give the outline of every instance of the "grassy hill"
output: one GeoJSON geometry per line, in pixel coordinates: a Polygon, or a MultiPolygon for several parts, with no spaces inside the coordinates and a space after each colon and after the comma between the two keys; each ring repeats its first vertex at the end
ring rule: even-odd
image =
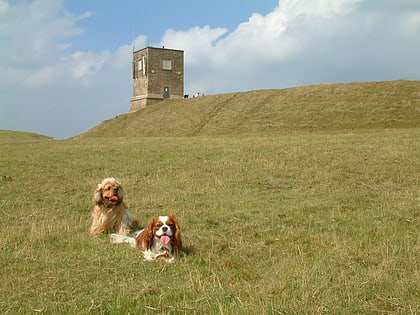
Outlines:
{"type": "Polygon", "coordinates": [[[133,113],[125,114],[104,122],[79,137],[83,138],[98,137],[197,136],[230,135],[271,135],[281,132],[327,130],[343,130],[420,127],[420,81],[387,81],[381,82],[317,85],[277,90],[259,90],[247,92],[214,95],[190,99],[168,100],[133,113]]]}
{"type": "Polygon", "coordinates": [[[350,314],[420,314],[420,244],[419,171],[420,167],[419,82],[395,81],[389,82],[328,85],[219,95],[167,102],[112,119],[73,139],[57,141],[38,135],[0,130],[0,314],[350,314]],[[93,192],[102,179],[110,176],[120,179],[124,186],[125,200],[134,216],[144,226],[152,216],[174,212],[180,221],[185,249],[175,263],[146,262],[138,251],[127,246],[110,244],[108,235],[90,236],[89,231],[93,192]]]}
{"type": "Polygon", "coordinates": [[[34,133],[8,130],[0,130],[0,143],[8,142],[21,141],[46,140],[51,139],[50,137],[34,133]]]}

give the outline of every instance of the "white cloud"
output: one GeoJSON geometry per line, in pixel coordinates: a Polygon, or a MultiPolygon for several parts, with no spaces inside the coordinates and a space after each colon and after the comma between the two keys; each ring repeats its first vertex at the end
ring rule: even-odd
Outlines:
{"type": "Polygon", "coordinates": [[[50,66],[46,66],[36,71],[27,73],[26,73],[23,81],[24,87],[32,89],[47,87],[59,79],[60,72],[58,71],[56,67],[50,66]]]}
{"type": "Polygon", "coordinates": [[[223,28],[218,28],[212,29],[207,25],[201,28],[196,26],[186,31],[176,31],[172,29],[167,30],[162,39],[160,45],[172,48],[185,50],[185,59],[187,59],[189,64],[200,65],[203,59],[211,58],[212,54],[213,54],[215,42],[223,35],[227,33],[227,29],[223,28]]]}
{"type": "Polygon", "coordinates": [[[8,11],[6,10],[8,10],[10,6],[9,6],[8,2],[4,1],[0,1],[0,14],[5,14],[3,13],[8,11]]]}
{"type": "MultiPolygon", "coordinates": [[[[131,88],[130,71],[131,45],[120,46],[115,52],[105,51],[96,52],[90,51],[69,51],[72,37],[82,35],[83,31],[76,25],[79,21],[89,18],[95,14],[89,11],[75,16],[63,10],[61,1],[43,1],[39,0],[28,3],[9,4],[0,0],[0,46],[0,71],[7,80],[0,80],[0,92],[2,99],[0,103],[0,129],[28,130],[63,138],[85,131],[103,120],[115,116],[128,109],[131,88]]],[[[136,42],[143,45],[147,39],[143,36],[136,39],[136,42]]]]}
{"type": "Polygon", "coordinates": [[[84,12],[78,16],[76,18],[77,22],[78,21],[82,20],[87,19],[95,15],[95,12],[87,11],[85,12],[84,12]]]}
{"type": "Polygon", "coordinates": [[[110,52],[104,51],[99,54],[91,52],[84,52],[78,51],[71,54],[69,58],[62,59],[66,65],[70,74],[77,80],[80,80],[85,83],[92,83],[91,80],[94,79],[97,74],[100,73],[105,62],[107,62],[111,57],[110,52]]]}
{"type": "Polygon", "coordinates": [[[330,82],[384,80],[404,78],[417,80],[420,76],[420,67],[413,53],[420,51],[420,23],[419,19],[420,7],[416,1],[374,0],[281,0],[277,8],[265,16],[256,13],[251,16],[247,22],[241,23],[233,32],[217,34],[216,29],[205,28],[195,28],[185,32],[172,31],[165,34],[162,43],[181,46],[186,52],[186,71],[189,76],[188,89],[193,92],[198,90],[209,93],[225,92],[248,89],[285,87],[295,85],[330,82]],[[199,45],[194,41],[201,34],[199,45]]]}

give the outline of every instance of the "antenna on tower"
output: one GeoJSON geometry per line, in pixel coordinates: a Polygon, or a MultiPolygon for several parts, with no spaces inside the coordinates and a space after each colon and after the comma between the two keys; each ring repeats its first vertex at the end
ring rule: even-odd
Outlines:
{"type": "Polygon", "coordinates": [[[134,22],[132,25],[132,41],[133,49],[132,47],[133,50],[133,54],[135,50],[134,32],[134,22]]]}

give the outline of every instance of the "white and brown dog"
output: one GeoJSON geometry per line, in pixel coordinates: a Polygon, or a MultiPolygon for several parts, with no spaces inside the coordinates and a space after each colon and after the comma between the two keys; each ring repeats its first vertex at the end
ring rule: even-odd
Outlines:
{"type": "Polygon", "coordinates": [[[90,232],[92,235],[96,235],[100,233],[110,233],[115,232],[124,235],[128,235],[132,229],[138,228],[138,222],[134,220],[131,213],[126,204],[123,200],[124,194],[123,188],[120,182],[114,178],[105,178],[96,188],[93,199],[95,205],[92,214],[92,222],[90,232]]]}
{"type": "Polygon", "coordinates": [[[111,243],[117,244],[118,243],[127,243],[132,247],[139,249],[143,254],[146,260],[151,261],[160,258],[168,262],[173,262],[179,253],[182,246],[181,231],[177,220],[174,214],[171,213],[169,216],[161,216],[152,218],[149,222],[145,229],[141,230],[135,237],[130,237],[117,234],[110,234],[111,243]]]}

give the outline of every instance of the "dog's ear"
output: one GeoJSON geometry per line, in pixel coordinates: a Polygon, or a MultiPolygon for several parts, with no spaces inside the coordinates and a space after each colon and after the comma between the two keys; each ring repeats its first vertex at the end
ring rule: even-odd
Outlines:
{"type": "Polygon", "coordinates": [[[145,233],[145,238],[144,242],[146,249],[151,249],[153,245],[155,233],[154,228],[156,222],[156,218],[152,218],[149,222],[143,233],[145,233]]]}
{"type": "Polygon", "coordinates": [[[124,197],[124,188],[120,181],[116,180],[116,181],[118,188],[119,193],[118,193],[121,199],[122,198],[124,197]]]}
{"type": "Polygon", "coordinates": [[[98,185],[94,193],[93,200],[94,203],[98,205],[102,204],[103,203],[102,192],[102,188],[103,190],[102,184],[98,184],[98,185]]]}

